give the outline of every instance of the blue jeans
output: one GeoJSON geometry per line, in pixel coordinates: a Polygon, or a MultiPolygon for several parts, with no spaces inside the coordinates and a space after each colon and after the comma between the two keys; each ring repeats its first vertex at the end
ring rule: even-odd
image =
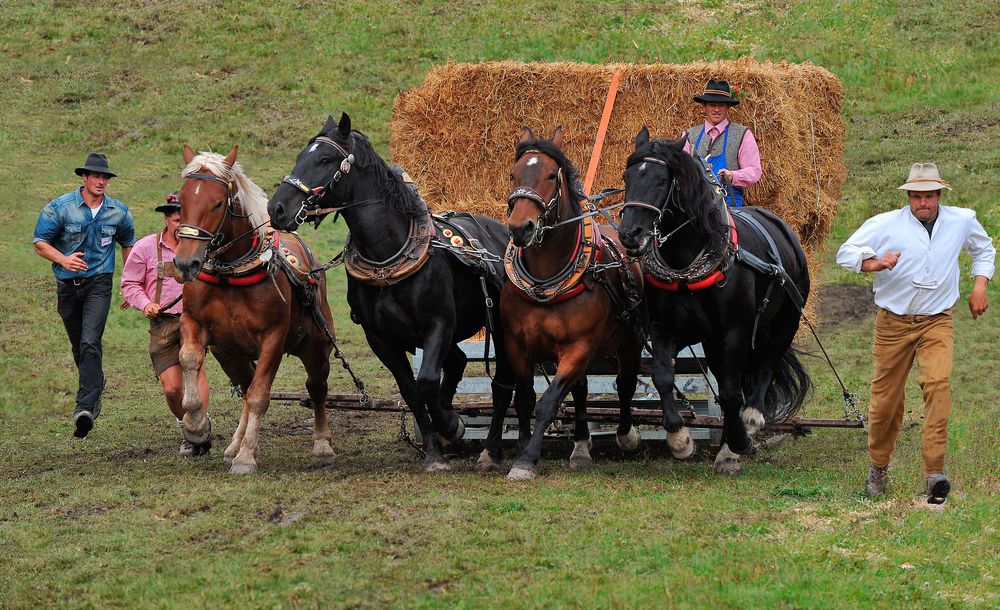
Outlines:
{"type": "Polygon", "coordinates": [[[80,280],[69,280],[57,281],[58,311],[62,319],[71,344],[73,356],[79,372],[78,390],[74,412],[89,411],[96,417],[100,411],[100,402],[105,383],[103,368],[102,338],[110,307],[112,287],[112,274],[103,274],[80,280]]]}

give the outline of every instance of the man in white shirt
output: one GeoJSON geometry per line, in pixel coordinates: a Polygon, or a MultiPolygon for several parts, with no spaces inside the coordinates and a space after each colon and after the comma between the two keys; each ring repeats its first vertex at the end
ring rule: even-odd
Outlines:
{"type": "Polygon", "coordinates": [[[888,467],[902,423],[904,410],[904,386],[915,357],[921,370],[918,381],[924,396],[925,417],[922,450],[928,503],[943,504],[951,486],[943,471],[950,401],[953,337],[952,308],[959,297],[959,254],[963,249],[970,254],[975,285],[967,301],[974,320],[987,311],[987,284],[994,274],[995,250],[992,241],[976,218],[975,210],[939,205],[943,188],[951,189],[933,163],[914,163],[907,180],[899,189],[907,191],[909,206],[873,217],[865,222],[839,249],[836,262],[854,272],[874,272],[874,299],[879,308],[876,318],[873,352],[875,363],[868,427],[868,442],[871,464],[867,481],[867,493],[874,498],[885,493],[888,467]]]}

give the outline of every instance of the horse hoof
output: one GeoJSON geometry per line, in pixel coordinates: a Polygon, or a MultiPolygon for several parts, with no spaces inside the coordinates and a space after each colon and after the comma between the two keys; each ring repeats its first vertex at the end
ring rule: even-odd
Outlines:
{"type": "Polygon", "coordinates": [[[458,424],[455,431],[451,437],[445,437],[444,435],[440,435],[440,442],[443,447],[447,447],[463,438],[465,431],[465,425],[461,416],[458,416],[458,424]]]}
{"type": "Polygon", "coordinates": [[[331,454],[313,455],[313,461],[319,466],[330,466],[334,465],[335,461],[335,454],[331,454]]]}
{"type": "Polygon", "coordinates": [[[525,481],[537,478],[537,469],[533,468],[518,466],[514,466],[508,473],[506,479],[509,481],[525,481]]]}
{"type": "Polygon", "coordinates": [[[688,430],[685,426],[675,433],[667,433],[667,443],[672,455],[676,459],[686,459],[693,455],[695,448],[694,442],[688,430]]]}
{"type": "Polygon", "coordinates": [[[208,440],[203,443],[199,444],[192,444],[192,452],[194,456],[202,456],[208,454],[212,446],[212,441],[210,434],[208,440]]]}
{"type": "Polygon", "coordinates": [[[223,458],[224,464],[231,467],[235,458],[235,454],[230,455],[226,454],[224,454],[223,458]]]}
{"type": "Polygon", "coordinates": [[[479,458],[475,467],[476,471],[482,473],[492,473],[500,471],[500,465],[490,454],[488,450],[483,450],[479,457],[479,458]]]}
{"type": "Polygon", "coordinates": [[[765,426],[765,419],[761,412],[755,408],[751,407],[747,407],[741,411],[740,415],[748,434],[751,438],[754,434],[765,426]]]}
{"type": "Polygon", "coordinates": [[[631,427],[626,435],[616,435],[616,440],[619,448],[626,452],[632,452],[638,449],[641,441],[641,435],[634,426],[631,427]]]}
{"type": "Polygon", "coordinates": [[[714,468],[716,473],[721,474],[735,475],[739,473],[741,469],[741,463],[738,454],[732,452],[727,445],[723,446],[716,458],[714,468]]]}
{"type": "Polygon", "coordinates": [[[229,472],[232,474],[251,474],[256,472],[257,468],[256,464],[248,464],[232,463],[229,472]]]}
{"type": "Polygon", "coordinates": [[[449,462],[445,461],[433,461],[425,464],[425,472],[430,473],[443,472],[447,472],[451,470],[451,466],[449,462]]]}
{"type": "Polygon", "coordinates": [[[589,438],[582,441],[576,441],[574,448],[569,460],[569,466],[571,470],[579,470],[588,469],[594,464],[590,452],[592,445],[592,440],[589,438]]]}

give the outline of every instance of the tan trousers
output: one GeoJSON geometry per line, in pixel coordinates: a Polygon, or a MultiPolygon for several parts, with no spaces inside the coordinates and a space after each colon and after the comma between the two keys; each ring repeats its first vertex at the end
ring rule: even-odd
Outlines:
{"type": "Polygon", "coordinates": [[[875,372],[871,388],[872,395],[868,426],[869,455],[872,464],[881,467],[889,464],[903,420],[904,410],[904,386],[915,357],[920,369],[918,382],[924,397],[924,420],[922,451],[925,475],[944,472],[944,456],[947,444],[947,423],[950,411],[950,378],[953,362],[953,321],[950,309],[935,315],[911,315],[901,316],[880,308],[876,316],[873,352],[875,364],[875,372]]]}

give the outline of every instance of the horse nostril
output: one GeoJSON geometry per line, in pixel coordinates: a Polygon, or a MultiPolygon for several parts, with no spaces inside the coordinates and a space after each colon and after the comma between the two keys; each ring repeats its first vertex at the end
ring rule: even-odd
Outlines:
{"type": "Polygon", "coordinates": [[[276,216],[280,218],[284,216],[284,209],[283,205],[279,202],[274,207],[274,211],[276,216]]]}

